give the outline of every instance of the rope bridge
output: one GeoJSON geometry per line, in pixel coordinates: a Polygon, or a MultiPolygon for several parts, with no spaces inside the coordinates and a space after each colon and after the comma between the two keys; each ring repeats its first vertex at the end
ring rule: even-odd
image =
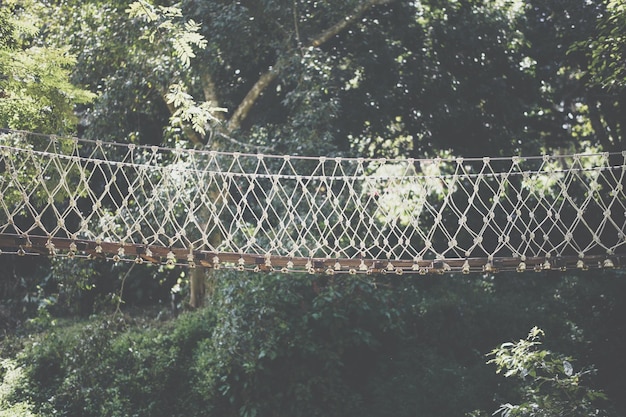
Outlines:
{"type": "Polygon", "coordinates": [[[626,152],[531,157],[493,158],[383,159],[280,156],[141,146],[1,130],[0,137],[0,248],[4,254],[104,258],[112,260],[262,271],[303,271],[311,273],[410,273],[481,272],[620,267],[626,265],[626,152]]]}

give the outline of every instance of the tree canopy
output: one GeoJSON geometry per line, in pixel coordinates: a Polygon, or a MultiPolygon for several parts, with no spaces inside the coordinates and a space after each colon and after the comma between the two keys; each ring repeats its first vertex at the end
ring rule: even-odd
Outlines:
{"type": "Polygon", "coordinates": [[[606,150],[620,149],[623,106],[623,73],[620,66],[623,8],[619,2],[599,1],[417,1],[344,1],[340,5],[314,1],[224,2],[183,1],[173,10],[167,3],[153,9],[177,13],[155,23],[136,11],[156,7],[141,1],[129,20],[129,2],[57,2],[43,12],[60,19],[49,19],[42,34],[48,43],[67,45],[79,60],[73,79],[101,93],[93,105],[83,111],[82,124],[86,135],[152,143],[178,139],[228,149],[259,146],[279,153],[377,155],[424,157],[449,151],[462,156],[533,154],[561,149],[579,150],[600,146],[606,150]],[[215,115],[212,131],[190,134],[167,124],[176,109],[168,99],[172,85],[179,86],[197,102],[228,110],[215,115]],[[186,29],[203,37],[205,44],[188,44],[189,55],[181,56],[181,33],[186,29]]]}

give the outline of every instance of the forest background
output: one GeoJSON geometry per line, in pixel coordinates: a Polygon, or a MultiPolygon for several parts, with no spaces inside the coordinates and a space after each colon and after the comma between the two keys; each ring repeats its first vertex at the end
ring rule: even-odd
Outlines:
{"type": "MultiPolygon", "coordinates": [[[[381,157],[500,156],[624,150],[626,114],[626,4],[613,0],[347,0],[339,2],[294,0],[145,2],[7,0],[0,5],[0,127],[128,143],[298,155],[381,157]]],[[[626,338],[624,323],[626,284],[622,270],[424,276],[323,276],[216,272],[205,278],[186,269],[61,259],[39,260],[5,256],[0,259],[0,359],[0,415],[126,416],[273,415],[331,416],[486,415],[625,415],[624,383],[626,338]],[[199,284],[207,282],[205,298],[191,298],[199,284]]]]}

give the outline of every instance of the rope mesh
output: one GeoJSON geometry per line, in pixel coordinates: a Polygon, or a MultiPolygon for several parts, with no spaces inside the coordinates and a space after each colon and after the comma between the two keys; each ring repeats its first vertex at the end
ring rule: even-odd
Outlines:
{"type": "Polygon", "coordinates": [[[625,192],[626,152],[518,158],[377,159],[279,156],[150,147],[3,131],[0,137],[0,246],[5,253],[108,257],[115,260],[134,260],[261,270],[303,270],[311,272],[460,272],[608,266],[619,265],[626,254],[626,199],[625,192]]]}

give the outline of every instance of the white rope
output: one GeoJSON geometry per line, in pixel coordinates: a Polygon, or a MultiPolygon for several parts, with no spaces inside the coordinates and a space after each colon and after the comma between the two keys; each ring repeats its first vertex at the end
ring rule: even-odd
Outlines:
{"type": "Polygon", "coordinates": [[[184,261],[196,263],[195,254],[209,251],[217,258],[236,253],[245,261],[235,266],[248,268],[246,257],[264,258],[263,265],[270,266],[273,258],[326,260],[325,269],[332,259],[332,271],[351,271],[355,261],[382,262],[389,271],[397,265],[413,262],[407,270],[419,272],[424,261],[467,265],[466,261],[479,259],[489,270],[496,261],[514,260],[522,270],[527,259],[543,259],[544,267],[568,257],[583,261],[598,256],[618,261],[626,252],[626,177],[626,152],[529,157],[414,159],[395,160],[356,158],[305,157],[162,148],[36,135],[27,132],[5,131],[0,136],[0,235],[17,236],[21,239],[45,238],[47,242],[94,242],[103,251],[103,242],[118,247],[114,256],[125,257],[136,248],[167,248],[170,260],[181,261],[176,253],[186,253],[184,261]]]}

